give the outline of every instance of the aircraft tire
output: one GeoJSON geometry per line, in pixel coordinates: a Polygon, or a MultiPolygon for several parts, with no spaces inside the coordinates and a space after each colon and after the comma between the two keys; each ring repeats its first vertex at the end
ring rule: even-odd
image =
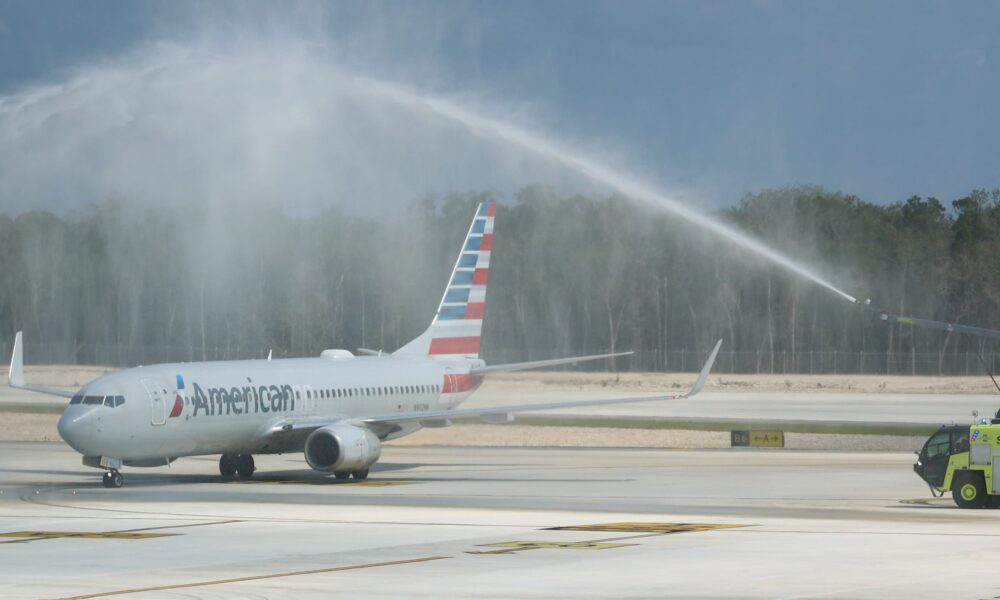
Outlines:
{"type": "Polygon", "coordinates": [[[343,472],[335,472],[334,474],[335,478],[339,480],[343,480],[347,479],[351,476],[351,472],[345,471],[343,472]]]}
{"type": "Polygon", "coordinates": [[[353,471],[351,474],[355,480],[363,480],[367,479],[369,472],[368,468],[363,470],[353,471]]]}
{"type": "Polygon", "coordinates": [[[220,456],[219,466],[220,474],[224,477],[232,477],[236,474],[237,468],[236,462],[234,455],[224,454],[220,456]]]}
{"type": "Polygon", "coordinates": [[[956,473],[952,485],[953,499],[960,508],[981,508],[985,506],[988,500],[984,478],[980,472],[961,471],[956,473]]]}
{"type": "Polygon", "coordinates": [[[111,470],[104,473],[102,480],[104,487],[109,488],[121,488],[124,483],[124,477],[118,470],[111,470]]]}
{"type": "Polygon", "coordinates": [[[236,466],[236,470],[240,478],[248,479],[251,478],[256,469],[252,455],[248,454],[242,454],[237,456],[235,462],[236,466]]]}

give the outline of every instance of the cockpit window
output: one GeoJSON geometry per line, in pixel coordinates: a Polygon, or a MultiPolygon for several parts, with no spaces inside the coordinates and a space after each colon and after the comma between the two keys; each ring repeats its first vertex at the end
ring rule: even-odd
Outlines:
{"type": "Polygon", "coordinates": [[[114,397],[114,406],[116,407],[121,405],[124,404],[125,400],[124,396],[120,395],[118,395],[114,397]]]}
{"type": "Polygon", "coordinates": [[[950,447],[950,433],[947,431],[940,431],[928,440],[926,447],[926,454],[928,459],[943,455],[948,455],[950,447]]]}
{"type": "Polygon", "coordinates": [[[110,407],[114,408],[114,396],[109,395],[105,397],[104,401],[104,405],[110,407]]]}
{"type": "Polygon", "coordinates": [[[98,405],[103,404],[104,400],[104,396],[85,396],[83,400],[83,404],[90,405],[98,405]]]}
{"type": "Polygon", "coordinates": [[[82,394],[78,394],[73,396],[70,402],[70,404],[81,404],[83,401],[84,396],[82,394]]]}

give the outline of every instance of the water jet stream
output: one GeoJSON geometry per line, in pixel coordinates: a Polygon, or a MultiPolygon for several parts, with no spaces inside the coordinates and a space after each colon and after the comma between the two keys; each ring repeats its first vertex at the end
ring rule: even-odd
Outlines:
{"type": "Polygon", "coordinates": [[[402,87],[368,79],[354,79],[355,84],[372,94],[395,102],[411,109],[419,109],[463,125],[474,135],[503,142],[526,150],[538,156],[571,169],[594,181],[612,188],[626,196],[664,209],[698,226],[711,231],[835,293],[854,304],[858,300],[814,272],[753,238],[675,200],[633,177],[623,175],[594,160],[570,151],[553,141],[511,125],[479,115],[443,99],[428,97],[402,87]]]}

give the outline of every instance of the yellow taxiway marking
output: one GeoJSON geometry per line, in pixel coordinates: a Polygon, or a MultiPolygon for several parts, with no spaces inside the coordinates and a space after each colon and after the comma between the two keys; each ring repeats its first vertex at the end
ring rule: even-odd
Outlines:
{"type": "Polygon", "coordinates": [[[243,577],[146,587],[126,589],[67,597],[59,600],[84,600],[95,598],[180,589],[237,583],[269,579],[318,574],[390,566],[426,562],[446,559],[452,557],[444,556],[432,556],[420,558],[332,567],[243,577]]]}
{"type": "Polygon", "coordinates": [[[581,531],[622,532],[635,534],[626,536],[574,542],[515,541],[481,545],[481,547],[497,547],[502,548],[497,550],[466,552],[470,554],[499,554],[538,549],[604,549],[617,548],[635,545],[618,542],[639,538],[654,537],[674,533],[746,527],[746,525],[728,524],[692,523],[635,522],[611,523],[547,528],[546,530],[581,531]]]}
{"type": "Polygon", "coordinates": [[[259,484],[282,485],[345,485],[352,486],[379,487],[401,485],[409,485],[413,482],[400,481],[370,480],[357,481],[328,479],[269,480],[267,479],[249,479],[247,480],[233,480],[226,483],[259,484]]]}
{"type": "Polygon", "coordinates": [[[128,532],[93,532],[71,531],[17,531],[13,532],[0,533],[0,537],[17,538],[21,539],[2,542],[1,543],[12,543],[33,540],[65,538],[102,539],[145,539],[182,535],[170,533],[150,533],[128,532]]]}
{"type": "Polygon", "coordinates": [[[644,522],[622,522],[614,523],[556,527],[547,529],[552,530],[597,531],[614,532],[640,532],[665,534],[674,533],[746,527],[748,525],[732,524],[691,523],[644,522]]]}
{"type": "Polygon", "coordinates": [[[171,533],[157,533],[161,530],[198,527],[237,523],[241,520],[226,520],[222,521],[191,523],[176,525],[168,525],[104,532],[64,531],[51,531],[41,530],[0,533],[0,537],[18,538],[13,540],[0,541],[0,544],[22,543],[50,539],[70,538],[95,539],[145,539],[183,535],[171,533]]]}

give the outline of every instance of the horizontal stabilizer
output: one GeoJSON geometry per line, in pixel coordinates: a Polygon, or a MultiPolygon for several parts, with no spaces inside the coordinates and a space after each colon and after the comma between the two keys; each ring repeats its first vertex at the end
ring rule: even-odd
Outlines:
{"type": "Polygon", "coordinates": [[[609,399],[586,400],[514,405],[484,408],[456,409],[407,413],[399,413],[358,419],[358,424],[370,426],[389,423],[401,423],[409,421],[420,421],[430,419],[450,419],[464,417],[480,417],[483,421],[497,423],[509,422],[516,413],[590,406],[597,406],[681,399],[693,396],[700,392],[706,383],[723,341],[719,340],[713,348],[694,385],[686,392],[675,394],[609,399]]]}
{"type": "Polygon", "coordinates": [[[568,364],[573,364],[586,361],[591,361],[635,354],[631,351],[623,352],[607,354],[572,357],[535,361],[484,366],[480,367],[473,367],[470,372],[472,375],[481,375],[490,373],[515,371],[549,367],[554,366],[568,364]]]}

